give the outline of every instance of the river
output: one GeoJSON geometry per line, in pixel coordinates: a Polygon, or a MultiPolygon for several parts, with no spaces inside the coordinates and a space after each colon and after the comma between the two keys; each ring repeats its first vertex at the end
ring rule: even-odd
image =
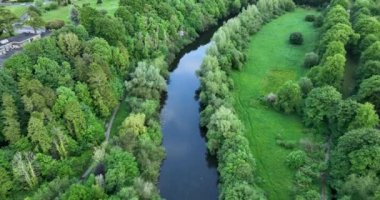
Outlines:
{"type": "Polygon", "coordinates": [[[168,86],[167,97],[160,116],[163,135],[163,145],[166,150],[166,158],[163,162],[161,169],[158,185],[162,197],[168,200],[214,200],[218,198],[218,190],[217,186],[218,178],[216,160],[208,155],[205,138],[199,126],[200,116],[199,117],[200,104],[196,97],[196,93],[200,85],[200,81],[196,75],[196,70],[200,68],[212,35],[215,31],[215,28],[205,33],[195,42],[186,47],[180,54],[171,67],[174,71],[171,72],[168,82],[168,86]]]}

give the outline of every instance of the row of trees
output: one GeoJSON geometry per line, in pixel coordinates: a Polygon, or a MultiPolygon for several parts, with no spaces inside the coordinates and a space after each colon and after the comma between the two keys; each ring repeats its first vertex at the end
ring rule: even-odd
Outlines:
{"type": "Polygon", "coordinates": [[[320,87],[320,86],[331,85],[340,90],[342,86],[345,67],[346,61],[346,52],[345,47],[350,43],[354,43],[357,37],[357,36],[352,29],[348,13],[345,8],[340,5],[335,5],[328,10],[325,16],[324,22],[322,28],[322,34],[319,45],[318,50],[320,57],[320,62],[318,66],[312,68],[308,74],[308,76],[312,81],[314,85],[320,87]]]}
{"type": "Polygon", "coordinates": [[[379,54],[380,46],[380,23],[373,15],[371,9],[375,3],[371,1],[365,2],[360,1],[356,1],[353,8],[353,12],[352,21],[354,30],[360,35],[360,39],[356,46],[353,47],[355,51],[356,55],[360,57],[359,62],[359,68],[357,72],[357,79],[359,84],[359,88],[356,97],[357,100],[361,102],[370,102],[375,105],[376,109],[379,114],[380,110],[380,100],[378,96],[379,91],[378,90],[379,86],[380,74],[380,52],[379,54]]]}
{"type": "Polygon", "coordinates": [[[352,97],[363,104],[358,104],[350,99],[345,111],[349,107],[357,107],[357,115],[345,134],[338,139],[331,158],[331,174],[334,179],[333,186],[337,189],[339,197],[343,198],[360,199],[376,199],[380,198],[379,176],[377,172],[380,170],[378,165],[380,157],[380,153],[375,149],[379,149],[380,143],[379,139],[380,133],[377,129],[371,129],[378,126],[379,120],[375,110],[379,113],[380,102],[378,96],[378,92],[380,76],[379,66],[376,63],[380,61],[379,50],[380,44],[379,40],[380,22],[373,16],[378,15],[375,2],[371,1],[355,1],[352,10],[351,22],[356,33],[360,36],[357,43],[349,47],[355,56],[359,56],[359,68],[357,72],[357,81],[359,84],[357,94],[352,97]]]}
{"type": "Polygon", "coordinates": [[[203,109],[201,113],[201,125],[207,128],[207,145],[211,154],[216,155],[219,163],[218,170],[220,174],[220,199],[262,199],[266,197],[263,192],[256,184],[256,180],[254,176],[255,163],[247,140],[243,134],[243,126],[234,111],[231,105],[231,90],[233,86],[232,80],[228,77],[231,71],[240,69],[246,58],[244,51],[249,40],[249,36],[255,33],[261,28],[262,24],[269,21],[273,18],[295,8],[294,2],[288,0],[270,1],[261,0],[257,3],[257,7],[253,5],[243,10],[241,14],[237,17],[228,21],[224,26],[217,31],[212,39],[213,43],[209,48],[203,62],[201,68],[198,72],[201,82],[200,102],[201,102],[203,109]]]}

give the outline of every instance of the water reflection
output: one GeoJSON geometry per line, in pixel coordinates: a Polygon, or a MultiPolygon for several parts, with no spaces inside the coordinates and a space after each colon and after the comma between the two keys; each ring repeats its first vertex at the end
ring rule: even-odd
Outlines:
{"type": "MultiPolygon", "coordinates": [[[[164,136],[163,143],[167,153],[166,158],[161,168],[160,178],[158,184],[162,197],[168,200],[210,200],[217,199],[218,195],[217,185],[218,177],[216,166],[215,158],[209,156],[207,150],[204,136],[199,126],[199,103],[195,96],[200,83],[195,73],[200,66],[205,55],[208,44],[196,44],[199,48],[188,50],[178,62],[176,69],[171,73],[166,102],[161,112],[161,124],[164,136]]],[[[209,37],[201,42],[209,41],[209,37]]]]}

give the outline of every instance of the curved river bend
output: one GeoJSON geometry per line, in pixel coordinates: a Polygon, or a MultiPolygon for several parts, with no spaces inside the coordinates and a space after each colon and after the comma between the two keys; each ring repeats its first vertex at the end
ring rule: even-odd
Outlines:
{"type": "Polygon", "coordinates": [[[199,122],[200,118],[199,113],[200,106],[196,96],[196,92],[200,85],[199,79],[196,75],[196,70],[200,67],[209,45],[210,39],[215,30],[213,29],[204,34],[195,42],[186,47],[180,54],[179,59],[175,61],[172,67],[176,69],[170,74],[168,86],[167,97],[163,108],[161,112],[161,123],[163,134],[163,144],[166,150],[166,158],[162,163],[158,186],[162,197],[168,200],[216,200],[218,196],[218,191],[217,187],[218,177],[216,166],[216,161],[208,156],[205,139],[199,126],[199,122]]]}

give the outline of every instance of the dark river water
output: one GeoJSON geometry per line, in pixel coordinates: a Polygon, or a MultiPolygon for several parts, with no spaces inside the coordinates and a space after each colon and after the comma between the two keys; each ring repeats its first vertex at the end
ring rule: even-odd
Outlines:
{"type": "Polygon", "coordinates": [[[199,79],[196,75],[196,71],[201,65],[214,30],[209,31],[195,42],[184,49],[171,67],[176,70],[171,72],[168,84],[167,98],[161,113],[161,124],[163,132],[163,144],[166,150],[166,158],[163,162],[158,185],[162,197],[168,200],[216,200],[218,196],[218,191],[217,186],[218,176],[216,166],[216,160],[208,155],[205,138],[199,126],[199,122],[200,118],[199,113],[200,106],[196,96],[196,92],[200,85],[199,79]]]}

